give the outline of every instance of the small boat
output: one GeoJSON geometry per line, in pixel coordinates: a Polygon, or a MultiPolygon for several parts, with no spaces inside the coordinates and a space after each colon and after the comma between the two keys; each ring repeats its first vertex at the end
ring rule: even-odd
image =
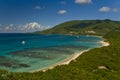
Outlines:
{"type": "Polygon", "coordinates": [[[22,44],[25,44],[27,42],[23,41],[22,40],[22,44]]]}

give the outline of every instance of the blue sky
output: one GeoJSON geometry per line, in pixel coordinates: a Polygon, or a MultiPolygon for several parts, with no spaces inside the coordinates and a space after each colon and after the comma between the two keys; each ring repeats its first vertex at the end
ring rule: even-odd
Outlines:
{"type": "Polygon", "coordinates": [[[76,20],[81,20],[101,19],[105,19],[120,20],[120,0],[0,0],[0,32],[18,32],[25,31],[30,32],[28,31],[42,30],[48,28],[65,21],[76,20]],[[35,30],[32,30],[33,29],[35,30]]]}

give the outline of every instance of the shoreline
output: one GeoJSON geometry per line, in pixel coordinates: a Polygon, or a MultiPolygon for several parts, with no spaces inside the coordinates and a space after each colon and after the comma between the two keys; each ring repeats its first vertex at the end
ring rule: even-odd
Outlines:
{"type": "Polygon", "coordinates": [[[101,47],[111,46],[109,45],[111,44],[105,41],[99,41],[101,42],[97,42],[103,45],[101,47]]]}
{"type": "MultiPolygon", "coordinates": [[[[32,73],[42,71],[43,72],[47,72],[45,71],[50,70],[58,66],[65,65],[69,65],[70,62],[75,60],[81,55],[84,53],[89,51],[90,50],[92,49],[86,49],[88,50],[84,50],[80,52],[75,53],[66,59],[62,61],[48,67],[43,69],[33,70],[35,71],[29,71],[32,73]]],[[[97,42],[101,44],[101,46],[97,48],[105,47],[111,45],[107,42],[105,42],[104,40],[102,41],[97,42]]]]}
{"type": "Polygon", "coordinates": [[[75,60],[81,55],[84,53],[89,51],[90,49],[86,50],[84,50],[80,52],[77,52],[71,55],[69,55],[71,56],[67,58],[62,61],[59,62],[46,68],[42,69],[35,70],[33,71],[29,71],[32,73],[41,71],[46,72],[48,70],[50,70],[58,66],[64,65],[68,65],[70,62],[75,60]]]}

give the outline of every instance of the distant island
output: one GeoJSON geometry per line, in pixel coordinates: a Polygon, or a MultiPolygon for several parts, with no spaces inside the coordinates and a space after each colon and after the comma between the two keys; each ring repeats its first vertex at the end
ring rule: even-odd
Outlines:
{"type": "Polygon", "coordinates": [[[68,65],[56,66],[56,67],[50,70],[48,70],[45,72],[41,71],[30,73],[17,73],[11,72],[11,73],[5,70],[0,70],[0,80],[39,80],[120,80],[120,45],[119,47],[120,41],[120,21],[114,21],[107,19],[103,20],[77,20],[65,22],[56,26],[51,29],[48,30],[35,32],[37,34],[56,34],[75,35],[89,35],[102,36],[106,41],[110,43],[110,46],[107,46],[100,48],[93,49],[83,54],[75,60],[69,63],[71,64],[68,65]]]}

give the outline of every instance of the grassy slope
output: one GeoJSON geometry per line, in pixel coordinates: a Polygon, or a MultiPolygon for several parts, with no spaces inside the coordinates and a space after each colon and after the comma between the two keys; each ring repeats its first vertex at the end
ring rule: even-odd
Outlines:
{"type": "Polygon", "coordinates": [[[48,70],[48,71],[44,73],[45,72],[28,73],[9,73],[6,71],[0,71],[0,74],[5,74],[4,76],[0,76],[0,80],[120,80],[120,48],[119,43],[120,45],[120,28],[117,28],[104,35],[104,39],[105,37],[111,45],[109,47],[97,48],[85,53],[79,57],[77,59],[74,63],[74,61],[72,62],[68,65],[63,66],[59,66],[55,68],[52,70],[48,70]],[[102,70],[98,69],[98,66],[102,66],[100,65],[105,66],[109,69],[107,70],[102,70]]]}
{"type": "Polygon", "coordinates": [[[109,32],[109,31],[114,30],[114,29],[119,27],[120,26],[120,22],[116,21],[106,20],[81,20],[83,21],[78,20],[77,21],[73,21],[65,22],[59,25],[58,25],[51,29],[40,32],[36,32],[36,33],[51,34],[85,34],[98,35],[102,35],[102,36],[109,32]],[[93,31],[97,33],[89,33],[86,31],[93,31]]]}

